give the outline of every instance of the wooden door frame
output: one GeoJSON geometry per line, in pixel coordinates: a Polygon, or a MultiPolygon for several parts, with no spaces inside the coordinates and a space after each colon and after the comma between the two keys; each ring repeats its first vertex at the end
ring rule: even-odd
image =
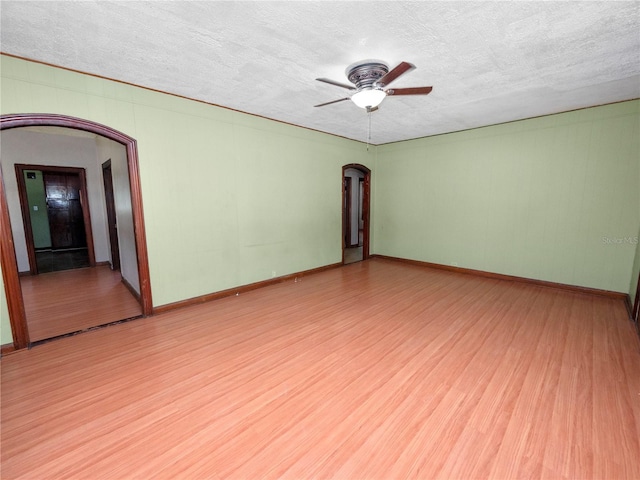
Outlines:
{"type": "Polygon", "coordinates": [[[344,176],[343,179],[344,184],[343,185],[343,249],[351,247],[351,214],[352,192],[352,178],[344,176]]]}
{"type": "Polygon", "coordinates": [[[111,255],[111,266],[112,270],[120,270],[120,251],[116,225],[117,219],[113,187],[112,163],[110,158],[108,160],[102,163],[101,168],[104,187],[109,239],[111,255]],[[107,189],[106,173],[108,169],[109,181],[109,189],[107,189]]]}
{"type": "Polygon", "coordinates": [[[30,273],[35,276],[38,272],[30,211],[24,174],[25,171],[34,170],[44,173],[50,173],[71,174],[78,175],[81,183],[80,198],[83,216],[85,235],[88,250],[89,262],[90,267],[96,266],[93,238],[87,191],[86,172],[84,168],[60,166],[55,166],[24,164],[15,164],[15,169],[17,177],[18,192],[20,200],[20,205],[22,214],[27,251],[30,267],[30,273]]]}
{"type": "MultiPolygon", "coordinates": [[[[364,192],[362,202],[363,234],[363,260],[369,259],[370,229],[370,196],[371,170],[363,165],[359,164],[347,164],[342,167],[342,174],[341,185],[344,185],[344,178],[347,169],[354,169],[358,170],[364,174],[364,192]]],[[[345,234],[344,230],[345,220],[345,198],[344,188],[342,188],[342,216],[343,220],[342,243],[342,262],[344,265],[345,247],[345,234]]]]}
{"type": "MultiPolygon", "coordinates": [[[[53,126],[70,128],[90,132],[107,138],[125,146],[126,150],[130,183],[134,232],[140,284],[140,299],[143,316],[153,315],[153,310],[143,210],[141,186],[139,174],[137,144],[135,139],[109,127],[90,121],[64,115],[52,114],[9,114],[0,116],[0,130],[32,126],[53,126]]],[[[20,282],[4,184],[4,174],[0,169],[0,258],[6,298],[12,332],[14,349],[28,348],[30,342],[20,282]]]]}
{"type": "MultiPolygon", "coordinates": [[[[358,204],[359,210],[358,215],[362,209],[364,202],[364,178],[359,178],[357,191],[358,197],[358,204]],[[362,196],[360,195],[362,190],[362,196]]],[[[356,246],[360,246],[360,238],[359,234],[360,228],[360,215],[358,218],[358,234],[356,246]]],[[[364,231],[364,224],[363,229],[364,231]]]]}
{"type": "Polygon", "coordinates": [[[638,326],[639,321],[640,309],[640,277],[639,275],[638,281],[634,303],[632,311],[632,318],[638,326]]]}

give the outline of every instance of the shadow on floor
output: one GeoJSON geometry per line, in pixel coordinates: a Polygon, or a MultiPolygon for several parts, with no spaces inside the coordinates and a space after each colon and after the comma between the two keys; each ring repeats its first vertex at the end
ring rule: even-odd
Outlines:
{"type": "Polygon", "coordinates": [[[344,253],[344,264],[348,264],[358,262],[363,260],[363,246],[358,246],[360,247],[345,248],[344,253]]]}
{"type": "Polygon", "coordinates": [[[89,267],[88,248],[77,248],[79,249],[59,250],[44,250],[36,252],[36,261],[39,274],[79,268],[89,267]]]}

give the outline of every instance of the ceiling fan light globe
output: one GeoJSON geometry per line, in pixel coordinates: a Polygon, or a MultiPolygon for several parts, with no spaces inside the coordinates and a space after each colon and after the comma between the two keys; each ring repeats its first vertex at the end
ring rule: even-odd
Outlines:
{"type": "Polygon", "coordinates": [[[370,89],[364,89],[357,92],[351,96],[351,99],[358,107],[366,109],[368,107],[373,108],[378,106],[386,96],[386,92],[380,89],[372,88],[370,89]]]}

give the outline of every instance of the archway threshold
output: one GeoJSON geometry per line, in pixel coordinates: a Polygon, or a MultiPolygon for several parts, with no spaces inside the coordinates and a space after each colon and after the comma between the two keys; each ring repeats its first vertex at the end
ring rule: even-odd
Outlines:
{"type": "MultiPolygon", "coordinates": [[[[0,115],[0,130],[34,126],[47,126],[64,127],[93,133],[122,144],[126,148],[131,197],[135,244],[138,262],[138,273],[140,285],[140,300],[143,317],[153,314],[148,257],[144,220],[137,148],[136,140],[123,133],[104,125],[92,121],[64,115],[54,114],[32,113],[30,114],[18,114],[0,115]]],[[[4,183],[4,173],[0,171],[0,258],[14,346],[16,350],[29,347],[30,342],[20,281],[4,183]]]]}

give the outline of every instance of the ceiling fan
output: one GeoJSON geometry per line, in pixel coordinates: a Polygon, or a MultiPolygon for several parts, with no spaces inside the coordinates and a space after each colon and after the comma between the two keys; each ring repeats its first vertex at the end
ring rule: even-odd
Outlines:
{"type": "Polygon", "coordinates": [[[351,95],[347,97],[314,106],[319,107],[347,100],[351,100],[359,107],[371,112],[375,111],[386,96],[411,95],[426,95],[432,91],[432,87],[415,87],[383,90],[388,85],[399,77],[415,68],[413,64],[403,61],[390,71],[387,65],[377,60],[363,60],[350,65],[345,72],[346,76],[353,85],[349,85],[325,78],[317,78],[316,80],[353,91],[351,95]]]}

